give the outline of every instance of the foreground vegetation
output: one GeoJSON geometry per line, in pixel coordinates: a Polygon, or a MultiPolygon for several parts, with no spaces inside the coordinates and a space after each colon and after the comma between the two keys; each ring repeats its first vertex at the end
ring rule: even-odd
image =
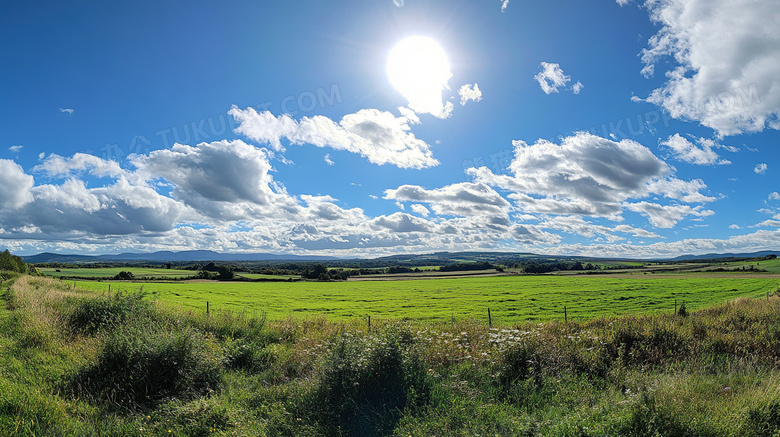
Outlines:
{"type": "Polygon", "coordinates": [[[698,312],[680,308],[679,314],[598,319],[579,322],[528,323],[490,327],[483,322],[388,321],[367,327],[364,322],[333,322],[320,318],[266,320],[227,312],[192,312],[154,303],[138,294],[108,294],[79,289],[55,280],[22,276],[4,285],[0,310],[0,427],[6,435],[39,436],[231,435],[420,436],[500,435],[640,436],[775,435],[780,427],[780,298],[736,300],[698,312]]]}

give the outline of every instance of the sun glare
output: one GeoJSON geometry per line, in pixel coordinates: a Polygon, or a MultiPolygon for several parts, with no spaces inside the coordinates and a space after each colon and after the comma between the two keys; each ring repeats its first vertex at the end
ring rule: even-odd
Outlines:
{"type": "Polygon", "coordinates": [[[412,36],[405,39],[396,44],[389,54],[387,64],[387,73],[391,84],[407,99],[410,108],[419,113],[428,113],[438,116],[444,116],[447,111],[441,96],[442,90],[447,88],[447,82],[452,76],[448,59],[444,51],[438,43],[431,38],[420,36],[412,36]]]}

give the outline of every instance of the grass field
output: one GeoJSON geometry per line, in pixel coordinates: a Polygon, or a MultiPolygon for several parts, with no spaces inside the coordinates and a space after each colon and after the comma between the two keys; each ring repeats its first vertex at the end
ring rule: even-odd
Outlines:
{"type": "MultiPolygon", "coordinates": [[[[778,435],[780,431],[780,298],[738,299],[692,313],[511,325],[505,321],[491,328],[482,319],[452,322],[380,320],[368,330],[363,320],[335,321],[319,317],[267,320],[225,312],[203,313],[140,300],[136,295],[106,294],[70,288],[70,282],[22,275],[0,286],[0,436],[166,436],[445,437],[482,436],[581,436],[713,436],[754,437],[778,435]]],[[[648,279],[619,276],[620,285],[608,283],[616,278],[534,277],[508,283],[539,287],[554,297],[556,286],[585,291],[590,286],[606,288],[605,296],[619,296],[632,286],[636,295],[649,294],[648,287],[671,287],[678,283],[699,294],[711,291],[713,299],[726,296],[728,289],[714,289],[718,280],[734,287],[741,281],[749,295],[772,277],[690,275],[648,279]]],[[[408,289],[422,281],[378,283],[408,289]]],[[[350,287],[376,283],[342,283],[350,287]]]]}
{"type": "Polygon", "coordinates": [[[190,270],[185,270],[158,268],[134,267],[112,267],[108,268],[38,268],[39,271],[46,276],[57,277],[83,277],[106,278],[111,278],[123,271],[128,271],[137,277],[183,277],[196,275],[197,272],[190,270]]]}
{"type": "MultiPolygon", "coordinates": [[[[771,275],[712,274],[676,275],[508,276],[495,277],[373,282],[305,282],[282,283],[198,282],[174,283],[129,283],[113,284],[112,290],[136,291],[141,288],[154,299],[192,309],[205,310],[207,300],[211,307],[249,312],[265,312],[272,321],[293,315],[304,316],[326,315],[330,318],[340,320],[368,316],[391,319],[443,320],[472,318],[484,320],[490,307],[494,321],[505,323],[562,319],[565,305],[570,319],[588,319],[621,315],[635,315],[673,312],[675,300],[693,310],[721,303],[737,297],[760,297],[779,288],[780,277],[771,275]]],[[[78,281],[77,286],[86,290],[107,291],[109,284],[91,281],[78,281]]]]}
{"type": "Polygon", "coordinates": [[[780,273],[780,257],[772,260],[752,261],[748,262],[748,261],[731,262],[718,264],[711,268],[715,268],[722,267],[726,269],[740,268],[744,267],[748,269],[752,266],[757,269],[761,269],[773,273],[780,273]]]}

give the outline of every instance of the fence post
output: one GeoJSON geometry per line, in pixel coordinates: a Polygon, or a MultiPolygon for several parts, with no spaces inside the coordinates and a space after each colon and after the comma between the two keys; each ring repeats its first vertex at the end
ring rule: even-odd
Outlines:
{"type": "Polygon", "coordinates": [[[111,284],[108,284],[108,292],[110,295],[111,291],[111,284]]]}
{"type": "Polygon", "coordinates": [[[209,304],[208,300],[206,303],[206,314],[209,315],[210,311],[209,304]]]}
{"type": "Polygon", "coordinates": [[[492,317],[491,312],[489,306],[488,309],[489,325],[489,327],[492,327],[492,317]]]}
{"type": "Polygon", "coordinates": [[[674,314],[677,314],[677,301],[675,298],[675,305],[674,303],[675,307],[674,314]]]}
{"type": "Polygon", "coordinates": [[[372,316],[368,315],[368,329],[369,333],[371,329],[371,317],[372,316]]]}
{"type": "Polygon", "coordinates": [[[567,307],[565,305],[564,307],[564,313],[565,319],[565,323],[568,323],[567,311],[567,307]]]}

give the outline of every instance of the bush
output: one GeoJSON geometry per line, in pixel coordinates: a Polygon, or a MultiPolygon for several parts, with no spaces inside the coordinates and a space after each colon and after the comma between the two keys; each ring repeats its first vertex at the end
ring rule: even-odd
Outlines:
{"type": "Polygon", "coordinates": [[[167,397],[196,397],[212,391],[220,381],[221,370],[219,348],[216,343],[203,337],[199,332],[191,328],[166,326],[149,326],[149,324],[137,323],[123,326],[110,334],[98,354],[96,363],[83,369],[74,378],[72,382],[77,392],[92,397],[106,400],[131,409],[140,404],[149,404],[167,397]]]}
{"type": "Polygon", "coordinates": [[[96,298],[82,299],[76,301],[75,307],[67,317],[67,325],[74,331],[90,335],[104,329],[110,329],[128,320],[133,313],[139,316],[150,312],[151,304],[143,299],[144,295],[139,293],[131,294],[118,294],[111,296],[104,296],[96,298]]]}
{"type": "Polygon", "coordinates": [[[392,333],[380,338],[359,339],[350,335],[342,338],[325,364],[319,384],[314,392],[312,411],[316,411],[326,434],[338,434],[343,430],[349,435],[367,436],[385,435],[393,429],[404,412],[426,404],[430,398],[432,381],[419,361],[402,353],[399,337],[392,333]]]}

